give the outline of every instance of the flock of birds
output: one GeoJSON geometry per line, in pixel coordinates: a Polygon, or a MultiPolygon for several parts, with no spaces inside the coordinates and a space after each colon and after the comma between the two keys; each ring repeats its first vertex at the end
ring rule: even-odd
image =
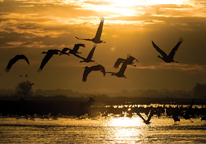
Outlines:
{"type": "MultiPolygon", "coordinates": [[[[104,18],[102,18],[96,33],[95,37],[91,39],[85,39],[76,37],[77,39],[82,40],[91,41],[95,43],[92,49],[89,53],[87,57],[85,58],[81,56],[81,52],[78,51],[80,47],[85,47],[85,45],[83,44],[75,44],[73,49],[68,48],[66,47],[61,50],[55,49],[50,49],[46,52],[42,52],[42,54],[46,54],[42,61],[40,66],[38,70],[38,72],[42,71],[45,66],[48,62],[53,56],[54,55],[60,55],[64,54],[69,56],[71,54],[83,60],[79,62],[84,62],[88,63],[90,62],[94,62],[94,60],[92,60],[93,55],[96,48],[96,44],[105,43],[105,41],[101,40],[101,36],[103,28],[104,18]]],[[[83,82],[87,81],[87,78],[89,74],[93,71],[98,71],[102,72],[105,77],[106,73],[110,73],[112,77],[113,76],[122,77],[126,78],[125,74],[124,74],[128,64],[129,65],[137,66],[135,65],[134,65],[134,61],[138,61],[137,59],[130,55],[128,55],[126,59],[120,58],[118,58],[113,67],[115,68],[119,68],[120,64],[122,64],[121,67],[118,72],[107,72],[105,71],[105,67],[100,64],[96,65],[90,67],[86,66],[84,71],[82,80],[83,82]]],[[[168,55],[162,50],[152,41],[152,43],[153,47],[162,55],[157,57],[161,58],[164,61],[168,63],[173,62],[177,62],[175,61],[174,60],[174,56],[176,52],[183,40],[181,37],[178,42],[168,55]]],[[[5,70],[8,73],[11,68],[18,60],[23,59],[29,64],[29,62],[28,58],[24,55],[16,55],[15,57],[10,60],[5,70]]]]}

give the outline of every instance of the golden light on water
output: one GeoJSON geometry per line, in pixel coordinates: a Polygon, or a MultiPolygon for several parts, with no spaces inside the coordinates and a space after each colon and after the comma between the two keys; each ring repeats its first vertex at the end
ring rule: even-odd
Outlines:
{"type": "Polygon", "coordinates": [[[138,118],[129,118],[125,117],[122,117],[118,118],[114,118],[110,120],[107,124],[109,126],[117,126],[126,127],[141,126],[143,124],[141,119],[137,117],[138,118]]]}

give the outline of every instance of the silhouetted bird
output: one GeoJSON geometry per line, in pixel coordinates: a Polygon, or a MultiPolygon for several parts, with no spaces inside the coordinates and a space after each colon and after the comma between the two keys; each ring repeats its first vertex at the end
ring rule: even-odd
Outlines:
{"type": "MultiPolygon", "coordinates": [[[[128,63],[127,59],[125,60],[124,61],[119,71],[115,73],[116,72],[105,72],[107,73],[111,73],[111,76],[123,77],[126,78],[126,75],[125,77],[124,73],[127,67],[128,63]]],[[[118,62],[115,62],[116,66],[118,65],[116,63],[118,62]]],[[[114,66],[115,66],[115,65],[114,64],[114,66]]]]}
{"type": "Polygon", "coordinates": [[[104,18],[101,18],[101,19],[98,29],[94,38],[92,39],[84,39],[76,37],[77,39],[82,40],[91,41],[95,43],[95,44],[100,43],[106,43],[104,42],[101,40],[100,40],[102,32],[104,20],[104,18]]]}
{"type": "Polygon", "coordinates": [[[151,118],[153,115],[153,110],[151,110],[147,120],[144,119],[140,113],[137,113],[138,116],[142,119],[145,124],[150,124],[151,122],[150,123],[151,118]]]}
{"type": "Polygon", "coordinates": [[[172,113],[172,117],[174,121],[174,122],[179,121],[181,120],[178,118],[178,111],[177,113],[174,109],[172,113]]]}
{"type": "Polygon", "coordinates": [[[134,61],[135,59],[138,63],[138,60],[130,55],[128,55],[127,58],[128,59],[118,58],[113,67],[116,68],[118,68],[121,63],[125,62],[126,59],[126,64],[131,64],[129,65],[137,66],[132,64],[134,64],[133,60],[134,61]]]}
{"type": "Polygon", "coordinates": [[[92,97],[91,98],[90,96],[88,101],[84,103],[80,103],[79,108],[78,106],[78,110],[76,116],[79,117],[82,115],[86,114],[87,112],[89,115],[89,109],[93,104],[95,101],[92,97]]]}
{"type": "Polygon", "coordinates": [[[168,56],[163,50],[162,50],[152,41],[153,46],[162,56],[162,58],[159,54],[158,57],[160,58],[164,61],[168,63],[173,62],[179,63],[173,60],[173,59],[176,52],[180,45],[183,41],[183,38],[180,38],[178,42],[174,48],[173,48],[169,54],[168,56]]]}
{"type": "Polygon", "coordinates": [[[80,46],[85,47],[85,45],[83,44],[75,44],[73,49],[71,49],[66,47],[61,51],[60,56],[62,54],[68,54],[66,55],[73,54],[74,55],[78,53],[82,53],[77,51],[79,50],[80,46]],[[67,53],[65,52],[67,51],[69,50],[69,52],[67,53]]]}
{"type": "Polygon", "coordinates": [[[62,52],[59,50],[55,49],[51,49],[46,52],[42,52],[42,54],[46,54],[42,61],[39,69],[38,68],[38,72],[40,72],[48,61],[49,61],[51,57],[55,54],[60,54],[57,52],[62,52]]]}
{"type": "Polygon", "coordinates": [[[82,61],[79,62],[86,62],[86,63],[90,62],[94,62],[94,60],[92,60],[93,55],[96,47],[96,45],[94,45],[92,49],[88,55],[87,58],[84,58],[76,54],[75,56],[80,58],[84,60],[82,61]]]}
{"type": "Polygon", "coordinates": [[[84,71],[82,81],[85,82],[87,81],[87,77],[90,72],[95,71],[101,71],[105,77],[106,74],[105,69],[102,65],[94,65],[96,66],[92,66],[90,67],[86,66],[84,71]]]}
{"type": "Polygon", "coordinates": [[[187,120],[191,118],[190,115],[192,107],[194,103],[194,99],[193,99],[188,109],[187,110],[185,115],[182,116],[187,120]]]}
{"type": "Polygon", "coordinates": [[[18,60],[23,59],[29,64],[29,61],[25,55],[16,55],[15,57],[10,60],[5,70],[6,72],[10,72],[9,71],[13,65],[14,64],[18,61],[18,60]]]}

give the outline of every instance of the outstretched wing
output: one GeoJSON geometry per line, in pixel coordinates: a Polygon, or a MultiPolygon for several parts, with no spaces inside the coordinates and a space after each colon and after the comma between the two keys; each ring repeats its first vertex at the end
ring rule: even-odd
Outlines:
{"type": "Polygon", "coordinates": [[[118,68],[120,64],[124,62],[126,60],[122,58],[118,58],[113,67],[116,68],[118,68]]]}
{"type": "Polygon", "coordinates": [[[92,49],[88,55],[86,59],[91,60],[93,56],[96,46],[95,44],[92,49]]]}
{"type": "Polygon", "coordinates": [[[72,54],[75,56],[81,59],[85,60],[86,59],[82,57],[77,54],[72,54]]]}
{"type": "Polygon", "coordinates": [[[170,58],[173,59],[175,54],[178,49],[180,45],[183,41],[183,38],[180,38],[178,42],[175,46],[171,51],[169,55],[170,58]]]}
{"type": "Polygon", "coordinates": [[[135,59],[138,63],[138,60],[132,56],[130,54],[126,60],[126,63],[129,64],[133,64],[133,62],[135,59]]]}
{"type": "Polygon", "coordinates": [[[50,59],[53,55],[54,54],[51,54],[47,53],[45,57],[43,59],[40,66],[38,71],[40,72],[42,70],[45,65],[50,59]]]}
{"type": "Polygon", "coordinates": [[[127,67],[127,64],[124,62],[121,67],[118,73],[122,75],[124,75],[124,73],[127,67]]]}
{"type": "Polygon", "coordinates": [[[100,39],[102,32],[104,20],[104,18],[102,18],[99,25],[98,29],[94,38],[95,39],[101,40],[100,39]]]}
{"type": "Polygon", "coordinates": [[[100,65],[96,65],[98,66],[100,71],[102,72],[105,77],[106,73],[104,66],[100,65]]]}
{"type": "Polygon", "coordinates": [[[147,120],[148,125],[153,115],[153,110],[151,110],[149,116],[147,120]]]}
{"type": "Polygon", "coordinates": [[[194,103],[194,99],[193,99],[189,107],[186,112],[186,116],[189,117],[192,107],[194,103]]]}
{"type": "Polygon", "coordinates": [[[20,59],[24,59],[28,64],[29,66],[29,61],[27,57],[24,55],[19,55],[20,57],[20,59]]]}
{"type": "Polygon", "coordinates": [[[28,58],[24,55],[16,55],[14,58],[10,59],[10,60],[5,70],[7,72],[10,70],[13,65],[14,64],[20,59],[24,59],[29,65],[29,61],[28,58]]]}
{"type": "Polygon", "coordinates": [[[83,44],[75,44],[73,50],[74,53],[78,53],[77,52],[80,46],[85,47],[85,45],[83,44]]]}
{"type": "Polygon", "coordinates": [[[87,67],[86,66],[83,74],[83,76],[82,81],[85,82],[87,81],[87,77],[90,72],[92,71],[91,68],[87,67]]]}
{"type": "Polygon", "coordinates": [[[153,46],[163,57],[167,57],[167,54],[163,51],[152,41],[153,46]]]}
{"type": "Polygon", "coordinates": [[[60,55],[63,54],[68,54],[65,52],[71,49],[66,47],[61,50],[63,51],[60,51],[60,55]]]}

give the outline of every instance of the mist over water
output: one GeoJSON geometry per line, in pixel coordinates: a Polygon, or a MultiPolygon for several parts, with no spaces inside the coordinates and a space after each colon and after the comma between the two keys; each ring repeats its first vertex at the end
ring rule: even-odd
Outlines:
{"type": "Polygon", "coordinates": [[[74,118],[58,118],[57,120],[51,119],[46,119],[36,118],[32,120],[22,118],[18,119],[14,118],[0,118],[0,138],[2,143],[40,143],[83,143],[205,143],[206,129],[206,122],[199,119],[201,118],[190,119],[193,121],[181,119],[181,122],[175,122],[170,118],[163,116],[159,118],[157,116],[153,116],[151,120],[151,124],[149,125],[144,124],[142,120],[137,116],[133,116],[132,118],[111,116],[106,118],[104,117],[98,117],[90,119],[89,118],[81,119],[81,120],[74,118]]]}

